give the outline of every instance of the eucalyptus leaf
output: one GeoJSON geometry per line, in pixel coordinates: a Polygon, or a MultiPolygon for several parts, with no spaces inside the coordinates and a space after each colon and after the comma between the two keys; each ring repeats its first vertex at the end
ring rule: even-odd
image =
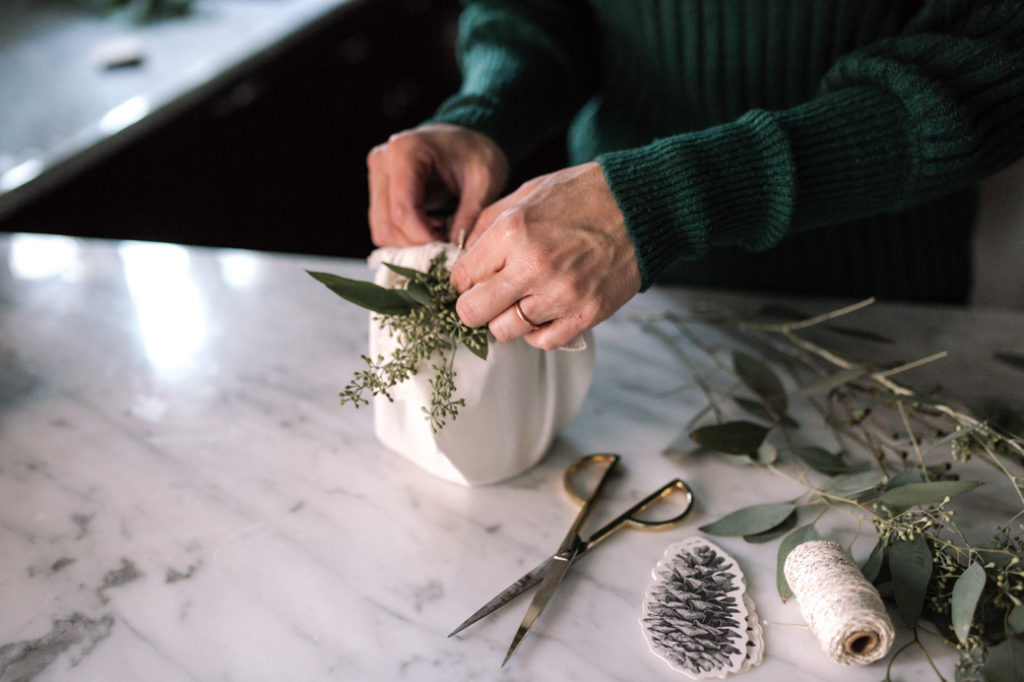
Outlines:
{"type": "Polygon", "coordinates": [[[767,466],[775,463],[778,459],[778,451],[775,446],[767,442],[763,442],[757,449],[753,455],[754,460],[758,463],[767,466]]]}
{"type": "Polygon", "coordinates": [[[821,491],[837,497],[848,499],[855,499],[864,493],[874,490],[881,484],[883,476],[879,471],[867,471],[863,472],[835,475],[821,486],[821,491]]]}
{"type": "Polygon", "coordinates": [[[403,291],[381,287],[371,282],[351,279],[324,272],[307,271],[312,277],[323,284],[334,293],[348,301],[376,313],[384,315],[406,315],[416,306],[403,291]]]}
{"type": "Polygon", "coordinates": [[[971,628],[977,604],[986,583],[986,575],[982,566],[976,562],[972,562],[968,567],[957,579],[953,586],[951,608],[951,616],[953,629],[959,641],[964,644],[971,628]]]}
{"type": "Polygon", "coordinates": [[[1007,617],[1007,622],[1006,624],[1008,632],[1017,635],[1024,634],[1024,604],[1017,604],[1010,612],[1007,617]]]}
{"type": "Polygon", "coordinates": [[[707,534],[722,536],[740,536],[758,534],[772,529],[784,522],[787,518],[796,508],[795,504],[788,502],[758,504],[739,509],[723,517],[712,523],[699,528],[707,534]]]}
{"type": "Polygon", "coordinates": [[[700,427],[691,432],[690,436],[693,441],[705,448],[712,450],[729,454],[750,454],[756,451],[767,435],[769,429],[754,423],[746,421],[735,421],[725,423],[700,427]]]}
{"type": "Polygon", "coordinates": [[[814,446],[799,446],[792,449],[793,454],[810,467],[816,471],[830,475],[849,473],[859,470],[844,462],[840,453],[832,453],[820,447],[814,446]]]}
{"type": "Polygon", "coordinates": [[[893,507],[908,507],[941,503],[947,497],[952,498],[970,491],[979,486],[979,481],[940,481],[917,483],[912,483],[889,489],[877,498],[876,502],[893,507]]]}
{"type": "Polygon", "coordinates": [[[782,382],[771,368],[754,357],[736,350],[733,354],[733,366],[736,373],[747,387],[757,395],[778,415],[783,414],[787,407],[787,397],[782,382]]]}
{"type": "Polygon", "coordinates": [[[407,278],[412,281],[418,281],[422,277],[424,273],[415,269],[384,262],[383,265],[392,271],[399,275],[407,278]]]}
{"type": "Polygon", "coordinates": [[[414,303],[418,305],[427,306],[433,304],[433,300],[426,285],[422,281],[426,276],[426,274],[414,269],[389,263],[383,263],[383,265],[397,274],[408,279],[408,283],[404,289],[397,288],[394,290],[402,292],[414,303]]]}
{"type": "Polygon", "coordinates": [[[884,542],[880,537],[861,569],[864,576],[869,582],[872,582],[879,576],[885,556],[885,547],[884,542]]]}
{"type": "Polygon", "coordinates": [[[743,535],[743,539],[750,543],[757,544],[766,543],[784,535],[795,527],[798,519],[798,515],[795,509],[784,521],[773,528],[760,533],[743,535]]]}
{"type": "Polygon", "coordinates": [[[767,422],[772,423],[777,421],[781,425],[790,428],[799,428],[799,423],[787,414],[780,414],[778,421],[774,418],[760,401],[741,397],[735,397],[734,400],[740,408],[752,416],[767,422]]]}
{"type": "Polygon", "coordinates": [[[483,360],[487,359],[489,345],[487,337],[485,334],[480,336],[479,340],[473,337],[469,337],[463,341],[463,345],[475,355],[483,360]]]}
{"type": "Polygon", "coordinates": [[[894,593],[897,609],[907,626],[914,626],[921,614],[925,596],[933,565],[931,552],[924,537],[918,533],[912,540],[898,540],[889,549],[889,566],[893,581],[894,593]]]}
{"type": "Polygon", "coordinates": [[[802,396],[809,396],[825,394],[850,382],[861,378],[865,376],[871,371],[869,367],[861,365],[840,370],[802,387],[795,391],[793,395],[802,396]]]}
{"type": "Polygon", "coordinates": [[[790,552],[798,546],[806,542],[821,539],[813,523],[795,529],[780,542],[777,557],[776,582],[778,593],[784,602],[792,596],[792,591],[786,579],[784,570],[785,562],[790,552]]]}
{"type": "Polygon", "coordinates": [[[1024,642],[1018,637],[1012,637],[1004,640],[997,645],[988,648],[984,665],[984,682],[1020,682],[1020,671],[1024,669],[1024,642]]]}
{"type": "Polygon", "coordinates": [[[907,469],[895,475],[887,484],[887,489],[895,488],[907,485],[913,483],[917,483],[924,482],[924,476],[921,469],[907,469]]]}
{"type": "Polygon", "coordinates": [[[416,281],[410,281],[405,290],[408,296],[417,304],[423,306],[431,306],[434,302],[428,289],[423,283],[416,281]]]}
{"type": "Polygon", "coordinates": [[[718,452],[720,453],[715,453],[716,457],[729,464],[735,466],[750,466],[755,463],[755,459],[750,455],[737,455],[718,452]]]}

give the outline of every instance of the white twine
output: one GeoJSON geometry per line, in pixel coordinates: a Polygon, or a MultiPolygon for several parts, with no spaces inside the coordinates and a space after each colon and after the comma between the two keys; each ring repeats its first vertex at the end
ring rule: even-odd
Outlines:
{"type": "Polygon", "coordinates": [[[894,634],[892,624],[877,590],[865,578],[849,554],[838,543],[827,541],[810,541],[797,546],[787,557],[784,568],[786,579],[799,605],[801,614],[818,640],[823,650],[835,661],[849,665],[864,665],[884,657],[891,648],[894,634]]]}

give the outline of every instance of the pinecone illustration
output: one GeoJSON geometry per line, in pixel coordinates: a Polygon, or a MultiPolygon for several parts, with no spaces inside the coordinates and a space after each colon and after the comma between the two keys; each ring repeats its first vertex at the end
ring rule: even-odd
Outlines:
{"type": "Polygon", "coordinates": [[[748,635],[745,608],[739,602],[744,587],[730,570],[730,562],[707,545],[697,545],[690,550],[677,553],[666,565],[649,597],[648,612],[642,621],[650,633],[652,644],[661,648],[667,659],[675,665],[696,675],[718,672],[724,674],[738,670],[737,655],[746,652],[748,635]]]}

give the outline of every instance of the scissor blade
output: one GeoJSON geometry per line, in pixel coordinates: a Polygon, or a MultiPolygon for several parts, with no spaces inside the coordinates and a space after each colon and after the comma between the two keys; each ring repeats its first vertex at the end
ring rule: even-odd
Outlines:
{"type": "Polygon", "coordinates": [[[504,666],[538,618],[550,600],[577,555],[576,550],[557,554],[550,559],[550,563],[530,604],[519,628],[502,663],[504,666]]]}
{"type": "Polygon", "coordinates": [[[552,560],[550,557],[524,575],[488,602],[474,613],[450,633],[449,637],[453,636],[510,602],[535,585],[541,582],[552,560]]]}

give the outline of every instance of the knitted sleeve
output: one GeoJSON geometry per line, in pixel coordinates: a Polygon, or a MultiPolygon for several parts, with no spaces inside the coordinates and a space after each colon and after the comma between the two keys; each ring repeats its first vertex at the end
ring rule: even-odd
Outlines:
{"type": "Polygon", "coordinates": [[[513,163],[521,160],[548,138],[566,129],[570,120],[595,88],[596,77],[592,19],[586,3],[581,0],[517,0],[513,2],[496,2],[492,0],[468,0],[460,17],[457,45],[462,84],[459,91],[441,105],[432,120],[466,126],[484,133],[497,143],[513,163]]]}
{"type": "Polygon", "coordinates": [[[598,157],[621,209],[637,251],[645,289],[678,257],[697,258],[717,245],[738,245],[754,250],[768,249],[788,232],[905,208],[972,184],[1024,154],[1024,15],[1019,0],[937,0],[930,2],[899,36],[878,41],[843,57],[828,71],[816,96],[804,104],[780,111],[751,111],[736,121],[705,130],[661,139],[643,147],[607,153],[598,157]]]}

